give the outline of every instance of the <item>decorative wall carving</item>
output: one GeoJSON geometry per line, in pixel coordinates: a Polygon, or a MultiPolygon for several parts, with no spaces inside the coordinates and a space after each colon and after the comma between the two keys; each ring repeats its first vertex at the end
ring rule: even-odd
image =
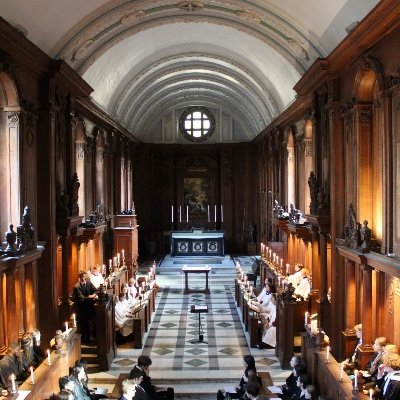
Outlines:
{"type": "Polygon", "coordinates": [[[294,147],[288,147],[286,148],[287,152],[287,161],[291,163],[293,163],[295,159],[295,152],[294,147]]]}
{"type": "Polygon", "coordinates": [[[85,157],[86,144],[82,142],[76,142],[75,144],[76,158],[79,160],[83,160],[85,157]]]}
{"type": "Polygon", "coordinates": [[[305,157],[312,157],[312,140],[304,140],[304,153],[305,157]]]}
{"type": "Polygon", "coordinates": [[[359,232],[360,228],[360,224],[356,221],[356,217],[352,202],[350,203],[347,215],[347,220],[344,228],[345,244],[350,247],[357,250],[360,245],[360,236],[359,232]]]}
{"type": "Polygon", "coordinates": [[[20,117],[18,112],[7,112],[8,126],[11,128],[17,128],[19,127],[19,123],[20,117]]]}

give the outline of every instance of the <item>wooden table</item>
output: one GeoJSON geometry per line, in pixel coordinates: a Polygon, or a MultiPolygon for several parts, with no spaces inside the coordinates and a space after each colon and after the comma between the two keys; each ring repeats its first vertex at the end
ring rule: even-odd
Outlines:
{"type": "Polygon", "coordinates": [[[185,285],[184,294],[195,293],[202,293],[209,294],[210,290],[208,286],[208,275],[211,270],[211,267],[184,267],[183,266],[182,271],[185,275],[185,285]],[[189,289],[188,279],[188,275],[191,273],[204,273],[206,277],[206,288],[204,289],[199,290],[193,289],[189,289]]]}

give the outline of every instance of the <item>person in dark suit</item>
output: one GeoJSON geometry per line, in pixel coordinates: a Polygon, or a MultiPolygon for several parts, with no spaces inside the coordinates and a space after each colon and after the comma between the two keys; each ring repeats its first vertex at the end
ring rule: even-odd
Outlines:
{"type": "Polygon", "coordinates": [[[134,400],[148,400],[149,398],[141,385],[144,377],[144,371],[139,369],[140,368],[134,368],[131,372],[129,376],[129,379],[133,381],[136,385],[136,393],[134,397],[134,400]]]}
{"type": "Polygon", "coordinates": [[[389,400],[396,400],[400,398],[400,355],[392,353],[390,354],[384,354],[382,361],[383,368],[378,372],[377,381],[378,391],[377,395],[380,399],[389,400]]]}
{"type": "Polygon", "coordinates": [[[122,391],[123,393],[119,400],[132,400],[135,398],[136,388],[136,384],[132,381],[128,379],[127,379],[122,382],[122,391]]]}
{"type": "Polygon", "coordinates": [[[137,363],[131,371],[129,376],[130,380],[132,375],[133,377],[136,370],[143,371],[143,379],[141,385],[150,400],[174,400],[174,388],[159,388],[153,385],[152,385],[150,376],[149,375],[149,368],[152,363],[150,357],[142,355],[143,356],[139,356],[137,363]]]}
{"type": "Polygon", "coordinates": [[[77,314],[77,319],[80,326],[80,331],[82,335],[82,342],[86,342],[90,341],[90,336],[91,332],[90,325],[90,321],[92,321],[94,317],[94,301],[97,298],[96,289],[92,282],[90,280],[88,275],[85,271],[81,271],[78,273],[79,279],[78,283],[74,286],[73,291],[74,306],[77,314]]]}

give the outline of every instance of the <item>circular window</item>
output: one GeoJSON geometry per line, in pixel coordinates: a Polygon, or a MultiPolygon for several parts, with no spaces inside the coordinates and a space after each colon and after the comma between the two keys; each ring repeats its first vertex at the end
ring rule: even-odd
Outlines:
{"type": "Polygon", "coordinates": [[[196,142],[200,142],[206,140],[213,134],[215,127],[215,121],[214,117],[210,111],[204,108],[200,107],[193,107],[188,109],[181,115],[180,122],[180,130],[184,137],[189,140],[196,142]]]}

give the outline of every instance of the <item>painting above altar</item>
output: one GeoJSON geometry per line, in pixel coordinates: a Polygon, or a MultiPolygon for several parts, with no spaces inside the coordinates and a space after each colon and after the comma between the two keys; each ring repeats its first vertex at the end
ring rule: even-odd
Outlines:
{"type": "Polygon", "coordinates": [[[210,196],[210,185],[209,178],[203,177],[192,177],[188,178],[184,178],[184,201],[185,207],[189,207],[189,216],[202,216],[207,217],[207,212],[209,212],[210,196]]]}

